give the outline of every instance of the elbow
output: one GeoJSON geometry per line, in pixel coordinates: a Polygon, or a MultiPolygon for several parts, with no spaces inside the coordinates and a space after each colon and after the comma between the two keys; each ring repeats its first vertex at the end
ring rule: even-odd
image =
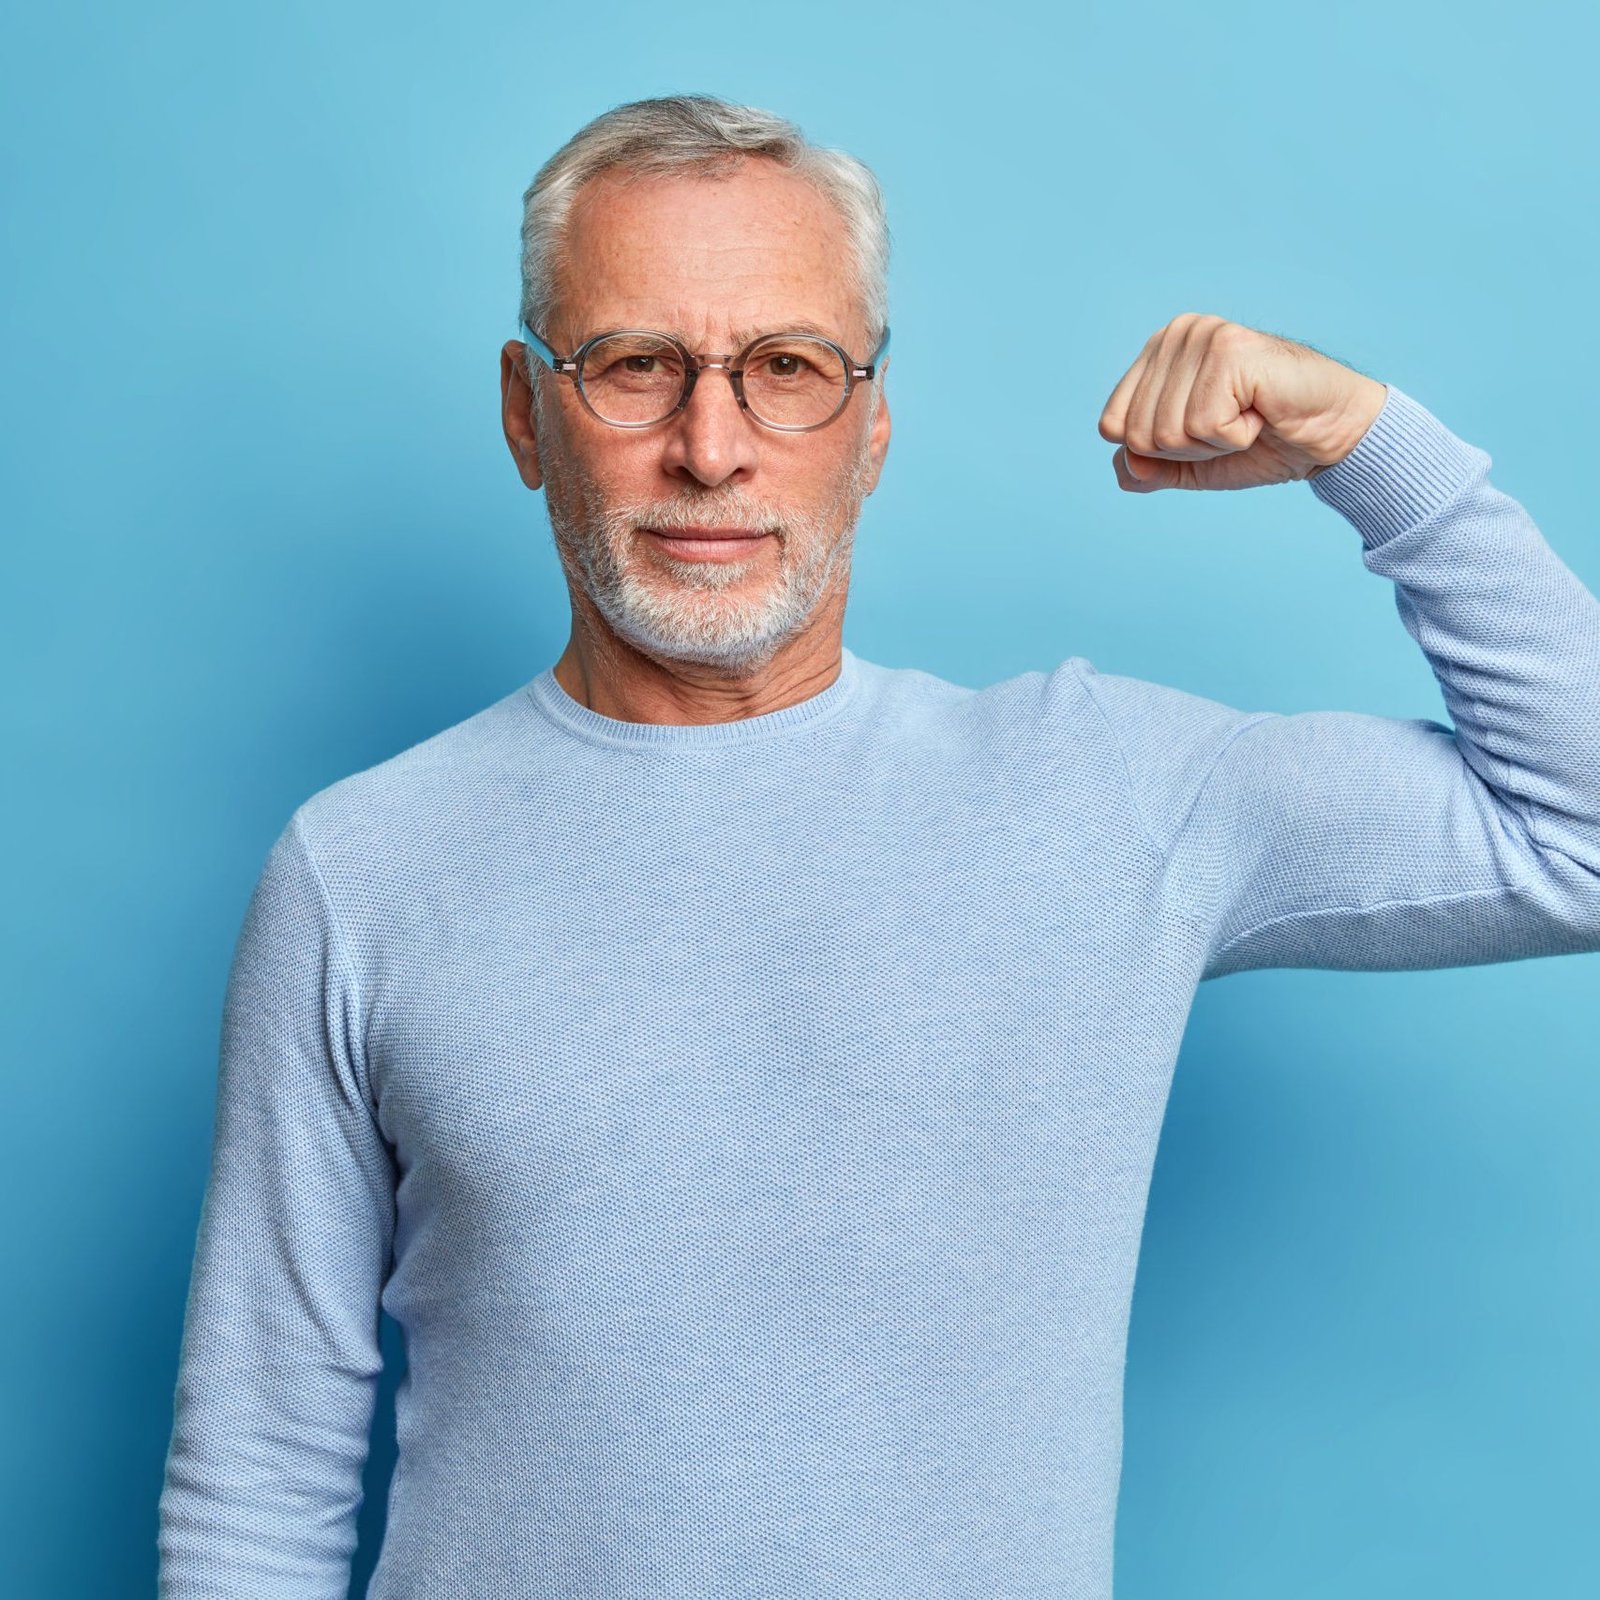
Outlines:
{"type": "Polygon", "coordinates": [[[1540,872],[1536,894],[1548,917],[1552,937],[1559,942],[1553,953],[1571,953],[1600,950],[1600,863],[1582,859],[1556,846],[1534,841],[1540,872]]]}

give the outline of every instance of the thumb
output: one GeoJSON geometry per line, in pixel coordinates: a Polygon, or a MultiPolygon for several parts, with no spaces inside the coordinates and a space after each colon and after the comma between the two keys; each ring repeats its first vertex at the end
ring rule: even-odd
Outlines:
{"type": "Polygon", "coordinates": [[[1179,481],[1181,464],[1131,452],[1124,444],[1114,453],[1113,462],[1120,487],[1126,491],[1144,493],[1171,487],[1179,481]]]}

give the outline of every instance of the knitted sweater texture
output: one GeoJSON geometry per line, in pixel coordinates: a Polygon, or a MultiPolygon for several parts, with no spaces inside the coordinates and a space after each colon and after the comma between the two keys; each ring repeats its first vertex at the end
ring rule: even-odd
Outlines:
{"type": "Polygon", "coordinates": [[[370,1600],[1109,1600],[1126,1337],[1146,1195],[1175,1059],[1198,982],[1256,968],[1417,969],[1600,950],[1600,607],[1515,501],[1488,484],[1489,459],[1396,387],[1356,450],[1308,485],[1358,531],[1364,565],[1393,584],[1401,621],[1431,662],[1454,725],[1349,712],[1253,713],[1071,659],[977,691],[843,652],[839,677],[805,702],[729,724],[672,726],[620,722],[580,705],[546,672],[464,721],[303,801],[271,848],[245,915],[224,1004],[212,1163],[198,1227],[158,1534],[162,1600],[333,1600],[346,1594],[377,1379],[380,1303],[403,1331],[408,1370],[397,1396],[398,1458],[370,1600]]]}

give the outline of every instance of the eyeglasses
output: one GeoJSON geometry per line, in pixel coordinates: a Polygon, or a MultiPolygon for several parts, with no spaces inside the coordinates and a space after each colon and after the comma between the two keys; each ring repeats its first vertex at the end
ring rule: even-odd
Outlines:
{"type": "Polygon", "coordinates": [[[618,330],[596,334],[565,359],[523,323],[523,342],[554,372],[572,378],[584,407],[599,420],[616,427],[641,428],[658,424],[686,407],[700,373],[710,367],[726,371],[740,407],[762,426],[780,431],[803,432],[826,426],[844,409],[857,382],[873,380],[891,341],[888,329],[869,362],[858,365],[839,345],[819,335],[778,332],[758,338],[735,356],[698,357],[673,335],[650,330],[618,330]]]}

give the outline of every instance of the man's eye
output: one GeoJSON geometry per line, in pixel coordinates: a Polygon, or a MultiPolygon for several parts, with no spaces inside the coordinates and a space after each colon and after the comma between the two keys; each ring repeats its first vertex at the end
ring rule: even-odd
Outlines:
{"type": "Polygon", "coordinates": [[[654,355],[631,355],[623,358],[623,365],[625,370],[631,373],[642,374],[648,373],[653,370],[649,363],[658,362],[660,358],[654,355]]]}
{"type": "Polygon", "coordinates": [[[775,354],[768,357],[765,363],[770,376],[789,377],[800,375],[808,365],[802,357],[792,354],[775,354]]]}

